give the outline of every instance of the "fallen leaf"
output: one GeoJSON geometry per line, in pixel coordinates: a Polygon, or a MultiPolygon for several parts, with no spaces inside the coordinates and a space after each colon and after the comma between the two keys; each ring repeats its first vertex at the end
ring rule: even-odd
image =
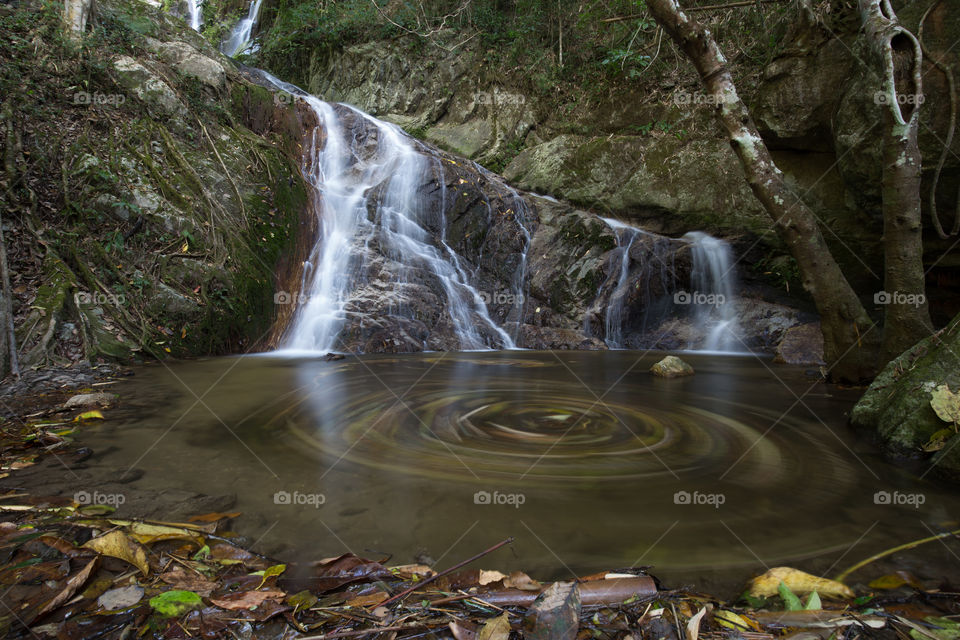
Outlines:
{"type": "Polygon", "coordinates": [[[99,558],[94,558],[79,571],[68,579],[63,589],[39,610],[38,615],[51,611],[70,598],[87,580],[98,562],[99,558]]]}
{"type": "Polygon", "coordinates": [[[160,580],[170,585],[177,590],[185,590],[195,592],[202,596],[209,596],[218,586],[216,582],[207,579],[203,576],[191,571],[188,571],[181,566],[177,566],[159,576],[160,580]]]}
{"type": "Polygon", "coordinates": [[[104,592],[98,599],[96,604],[107,610],[116,610],[128,608],[138,603],[143,597],[144,593],[144,589],[136,584],[117,588],[104,592]]]}
{"type": "Polygon", "coordinates": [[[480,570],[479,574],[478,583],[481,586],[500,581],[508,577],[506,575],[496,570],[480,570]]]}
{"type": "Polygon", "coordinates": [[[541,583],[531,578],[526,574],[520,571],[513,571],[503,582],[505,588],[513,588],[528,591],[539,591],[542,587],[541,583]]]}
{"type": "Polygon", "coordinates": [[[949,618],[937,617],[926,617],[924,621],[933,626],[923,629],[918,626],[911,628],[910,635],[916,640],[956,640],[960,639],[960,623],[949,618]]]}
{"type": "Polygon", "coordinates": [[[721,609],[714,614],[714,620],[718,625],[722,627],[742,631],[751,630],[760,631],[759,625],[751,619],[740,615],[732,611],[721,609]]]}
{"type": "Polygon", "coordinates": [[[119,530],[115,530],[90,540],[82,546],[91,549],[105,555],[121,559],[137,567],[145,577],[149,573],[149,565],[146,552],[142,547],[133,541],[123,532],[119,530]]]}
{"type": "Polygon", "coordinates": [[[839,582],[819,577],[788,567],[776,567],[753,579],[749,585],[749,595],[756,598],[767,597],[779,594],[779,585],[782,581],[794,594],[804,594],[816,591],[824,597],[843,598],[852,598],[856,596],[850,588],[839,582]]]}
{"type": "Polygon", "coordinates": [[[98,410],[90,410],[92,411],[87,411],[80,414],[74,418],[74,422],[96,419],[102,420],[105,419],[102,413],[98,410]]]}
{"type": "Polygon", "coordinates": [[[281,575],[286,569],[286,564],[277,564],[279,565],[274,565],[264,570],[256,572],[252,575],[261,575],[262,579],[259,586],[257,588],[261,588],[269,578],[281,575]]]}
{"type": "Polygon", "coordinates": [[[941,420],[950,423],[956,423],[960,422],[960,395],[951,391],[947,385],[939,385],[931,394],[930,405],[941,420]]]}
{"type": "Polygon", "coordinates": [[[689,619],[685,629],[686,640],[698,640],[701,621],[706,613],[713,607],[709,603],[703,607],[694,615],[689,619]]]}
{"type": "Polygon", "coordinates": [[[448,626],[455,640],[475,640],[477,636],[475,629],[467,625],[470,623],[463,621],[451,621],[448,626]]]}
{"type": "Polygon", "coordinates": [[[922,589],[922,585],[918,579],[909,572],[901,570],[891,574],[885,575],[875,579],[868,584],[868,588],[886,590],[898,588],[902,586],[909,586],[922,589]]]}
{"type": "Polygon", "coordinates": [[[286,603],[294,608],[295,610],[308,609],[312,607],[317,603],[318,599],[317,597],[308,591],[305,590],[287,597],[286,603]]]}
{"type": "Polygon", "coordinates": [[[241,512],[213,512],[209,513],[192,516],[187,519],[191,522],[216,522],[220,520],[235,518],[241,515],[241,512]]]}
{"type": "Polygon", "coordinates": [[[525,624],[530,630],[523,636],[529,640],[573,640],[577,635],[581,605],[580,591],[575,582],[556,582],[549,586],[543,593],[539,595],[529,610],[525,624]]]}
{"type": "Polygon", "coordinates": [[[282,585],[289,590],[297,590],[307,588],[316,593],[324,593],[348,584],[359,582],[372,582],[378,580],[392,578],[393,574],[380,563],[359,557],[351,553],[347,553],[335,558],[324,560],[308,567],[299,567],[292,574],[290,569],[281,580],[282,585]]]}
{"type": "Polygon", "coordinates": [[[200,596],[194,592],[183,590],[174,590],[162,593],[150,599],[149,604],[160,616],[167,618],[178,617],[184,613],[193,609],[203,606],[203,602],[200,596]]]}
{"type": "Polygon", "coordinates": [[[508,640],[511,628],[507,612],[500,615],[502,616],[488,620],[476,635],[476,640],[508,640]]]}
{"type": "Polygon", "coordinates": [[[277,600],[281,599],[286,595],[284,591],[272,590],[257,591],[250,591],[228,594],[215,598],[211,597],[210,602],[219,607],[230,610],[248,610],[261,606],[265,601],[273,599],[277,600]]]}
{"type": "Polygon", "coordinates": [[[372,593],[364,595],[360,595],[348,600],[346,604],[349,606],[370,607],[371,606],[375,607],[389,598],[389,594],[381,590],[379,590],[372,593]]]}

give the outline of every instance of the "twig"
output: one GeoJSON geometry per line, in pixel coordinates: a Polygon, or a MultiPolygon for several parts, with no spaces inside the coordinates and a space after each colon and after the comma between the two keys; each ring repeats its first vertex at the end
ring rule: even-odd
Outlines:
{"type": "Polygon", "coordinates": [[[339,632],[328,634],[301,637],[299,640],[323,640],[336,638],[357,637],[393,631],[402,631],[429,627],[429,625],[424,623],[397,626],[383,627],[378,627],[367,629],[339,632]]]}
{"type": "Polygon", "coordinates": [[[903,544],[886,550],[872,556],[854,565],[837,575],[834,579],[839,582],[841,582],[852,573],[874,561],[900,551],[911,549],[926,543],[960,534],[960,528],[949,532],[945,532],[928,537],[903,544]]]}
{"type": "Polygon", "coordinates": [[[479,553],[425,580],[424,580],[381,603],[379,606],[384,606],[401,599],[405,597],[414,591],[434,581],[443,576],[447,575],[468,564],[473,562],[514,541],[514,537],[509,537],[486,550],[479,553]]]}

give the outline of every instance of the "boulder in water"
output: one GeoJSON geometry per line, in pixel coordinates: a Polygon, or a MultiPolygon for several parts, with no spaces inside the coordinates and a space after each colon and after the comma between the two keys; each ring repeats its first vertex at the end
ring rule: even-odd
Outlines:
{"type": "Polygon", "coordinates": [[[674,356],[667,356],[660,361],[654,364],[649,370],[658,377],[671,378],[694,375],[694,369],[687,363],[678,357],[674,356]]]}

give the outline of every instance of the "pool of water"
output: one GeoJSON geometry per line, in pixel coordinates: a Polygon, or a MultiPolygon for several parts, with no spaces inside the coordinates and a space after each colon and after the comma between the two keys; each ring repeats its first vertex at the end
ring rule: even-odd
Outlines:
{"type": "Polygon", "coordinates": [[[317,559],[351,550],[358,554],[391,553],[395,563],[427,556],[441,569],[513,535],[515,544],[482,563],[489,567],[524,570],[543,579],[636,565],[654,565],[654,573],[674,585],[685,581],[732,588],[756,570],[786,564],[829,575],[879,550],[954,526],[960,498],[878,457],[870,443],[859,440],[846,428],[846,415],[859,393],[819,383],[804,370],[753,357],[682,354],[698,373],[694,377],[666,380],[650,375],[649,366],[665,354],[632,352],[513,352],[368,355],[335,361],[304,357],[248,356],[148,366],[117,388],[124,401],[103,425],[86,432],[84,440],[118,476],[134,468],[143,474],[128,487],[188,489],[213,494],[235,493],[242,516],[235,525],[264,551],[317,559]]]}

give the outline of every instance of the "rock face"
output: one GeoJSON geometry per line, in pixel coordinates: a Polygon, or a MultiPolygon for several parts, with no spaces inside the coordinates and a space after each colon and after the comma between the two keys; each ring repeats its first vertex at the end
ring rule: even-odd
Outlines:
{"type": "Polygon", "coordinates": [[[876,433],[886,451],[894,456],[921,457],[928,460],[935,473],[960,481],[960,438],[952,436],[941,450],[931,456],[923,452],[922,447],[929,442],[933,434],[949,426],[940,419],[930,405],[931,392],[941,385],[947,385],[952,391],[960,388],[960,318],[958,315],[946,328],[919,343],[886,366],[854,408],[850,418],[853,425],[876,433]]]}
{"type": "Polygon", "coordinates": [[[792,327],[786,330],[782,339],[776,349],[776,362],[800,365],[825,365],[824,354],[824,341],[819,321],[792,327]]]}

